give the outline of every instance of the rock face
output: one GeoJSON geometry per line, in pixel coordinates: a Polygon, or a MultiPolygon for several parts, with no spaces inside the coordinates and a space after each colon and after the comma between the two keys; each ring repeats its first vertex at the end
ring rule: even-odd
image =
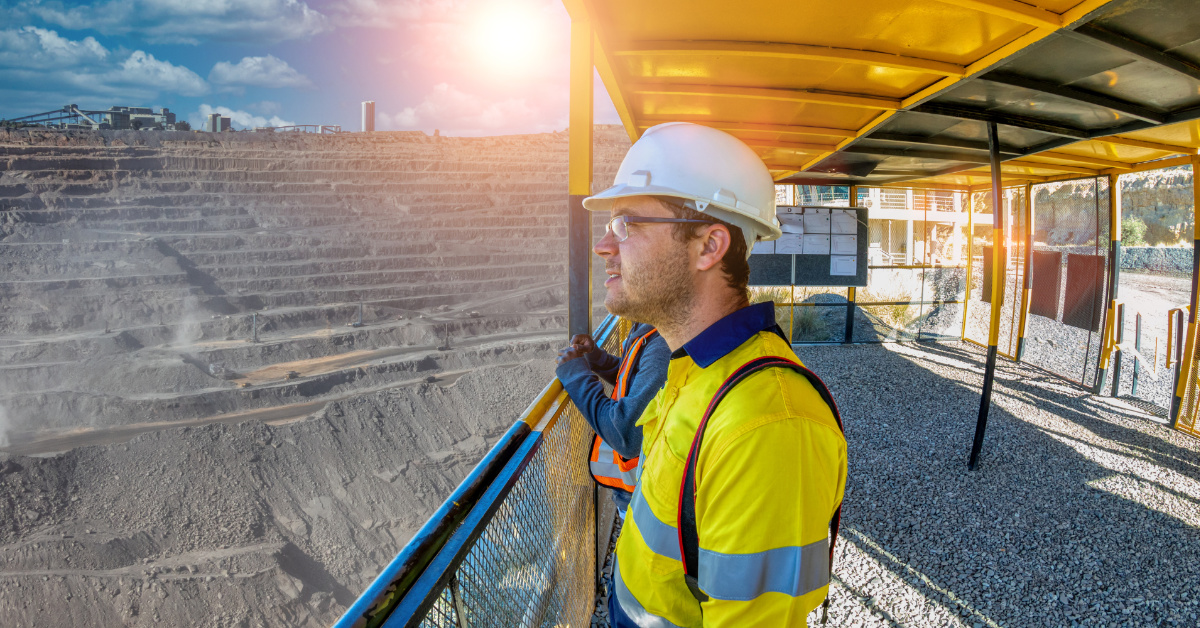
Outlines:
{"type": "MultiPolygon", "coordinates": [[[[552,376],[554,353],[565,337],[567,142],[565,134],[487,138],[429,137],[417,132],[338,135],[0,131],[0,504],[0,625],[329,625],[392,557],[552,376]]],[[[609,182],[629,143],[622,129],[597,127],[595,187],[609,182]]]]}
{"type": "MultiPolygon", "coordinates": [[[[1165,169],[1129,174],[1121,177],[1122,211],[1123,220],[1138,220],[1145,224],[1145,244],[1153,246],[1182,246],[1191,244],[1194,233],[1192,175],[1190,167],[1175,167],[1165,169]]],[[[1049,243],[1063,245],[1084,244],[1094,231],[1097,210],[1092,179],[1036,186],[1035,205],[1038,209],[1035,218],[1035,229],[1046,234],[1043,239],[1049,243]]],[[[1107,198],[1102,195],[1099,212],[1107,212],[1107,198]]]]}

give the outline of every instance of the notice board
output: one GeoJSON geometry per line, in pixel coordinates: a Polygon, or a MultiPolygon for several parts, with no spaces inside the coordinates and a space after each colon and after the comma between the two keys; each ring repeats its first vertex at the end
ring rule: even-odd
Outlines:
{"type": "Polygon", "coordinates": [[[777,208],[776,215],[780,222],[783,236],[776,241],[760,242],[755,246],[750,258],[750,285],[765,286],[790,286],[866,287],[867,283],[867,256],[869,240],[867,207],[850,207],[782,206],[777,208]]]}

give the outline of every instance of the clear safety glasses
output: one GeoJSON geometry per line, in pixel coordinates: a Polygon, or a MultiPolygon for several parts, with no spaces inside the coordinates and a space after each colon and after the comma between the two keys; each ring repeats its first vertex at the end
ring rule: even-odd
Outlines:
{"type": "Polygon", "coordinates": [[[609,221],[606,228],[606,232],[610,232],[614,234],[618,242],[624,242],[628,237],[627,225],[631,223],[684,223],[707,224],[719,224],[713,221],[693,219],[637,216],[616,216],[609,221]]]}

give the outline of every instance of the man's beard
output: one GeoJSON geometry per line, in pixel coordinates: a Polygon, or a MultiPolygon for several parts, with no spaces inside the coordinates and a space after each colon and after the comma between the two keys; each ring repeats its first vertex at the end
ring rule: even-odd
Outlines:
{"type": "Polygon", "coordinates": [[[687,268],[688,253],[686,246],[680,244],[641,264],[634,266],[622,260],[621,269],[620,292],[608,291],[604,305],[612,313],[630,320],[647,323],[656,327],[673,327],[686,320],[690,315],[694,294],[693,278],[687,268]]]}

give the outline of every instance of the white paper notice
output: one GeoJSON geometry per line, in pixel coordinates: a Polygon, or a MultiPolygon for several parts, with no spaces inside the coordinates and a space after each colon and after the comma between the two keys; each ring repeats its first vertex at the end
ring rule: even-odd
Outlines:
{"type": "Polygon", "coordinates": [[[756,242],[752,250],[752,254],[775,254],[775,241],[767,241],[765,242],[756,242]]]}
{"type": "Polygon", "coordinates": [[[833,210],[831,217],[831,234],[857,234],[857,212],[854,210],[833,210]]]}
{"type": "Polygon", "coordinates": [[[830,257],[831,261],[830,276],[853,276],[857,275],[857,256],[852,256],[834,255],[830,257]]]}
{"type": "Polygon", "coordinates": [[[857,235],[831,235],[831,254],[836,255],[857,255],[857,235]]]}
{"type": "Polygon", "coordinates": [[[816,209],[810,208],[805,210],[804,219],[804,227],[805,233],[830,233],[830,214],[828,209],[816,209]]]}
{"type": "Polygon", "coordinates": [[[782,232],[787,233],[792,233],[803,234],[804,230],[802,216],[798,214],[777,214],[782,232]]]}
{"type": "Polygon", "coordinates": [[[793,234],[785,233],[778,239],[774,241],[776,254],[804,254],[804,236],[797,234],[793,234]]]}
{"type": "Polygon", "coordinates": [[[803,237],[804,254],[811,255],[828,255],[830,252],[830,236],[826,234],[815,234],[807,233],[803,237]]]}

